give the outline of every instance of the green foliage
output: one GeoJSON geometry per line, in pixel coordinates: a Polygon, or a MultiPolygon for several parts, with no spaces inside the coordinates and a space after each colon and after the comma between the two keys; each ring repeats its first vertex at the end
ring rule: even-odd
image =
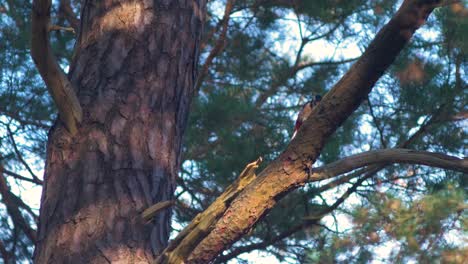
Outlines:
{"type": "Polygon", "coordinates": [[[309,253],[309,263],[367,263],[380,256],[376,256],[370,253],[382,247],[388,247],[388,243],[396,243],[400,250],[393,250],[385,260],[394,263],[406,263],[410,260],[415,260],[419,263],[431,263],[437,259],[445,259],[447,254],[458,255],[463,254],[463,248],[458,248],[460,245],[451,232],[466,232],[466,214],[463,210],[467,196],[464,192],[458,190],[451,184],[441,190],[415,199],[405,201],[390,193],[378,192],[371,194],[366,202],[353,207],[349,213],[353,223],[354,227],[350,233],[345,235],[330,234],[326,237],[325,250],[312,249],[309,253]]]}
{"type": "MultiPolygon", "coordinates": [[[[193,100],[188,126],[185,133],[179,186],[177,192],[180,202],[188,206],[176,208],[176,224],[186,224],[196,213],[205,208],[236,178],[245,165],[261,156],[265,159],[260,170],[283,151],[289,142],[297,112],[303,103],[316,94],[325,94],[350,67],[351,63],[326,63],[355,57],[360,54],[348,54],[349,48],[364,50],[375,34],[395,12],[399,1],[391,0],[368,1],[364,0],[263,1],[248,0],[235,2],[223,51],[214,60],[197,96],[193,100]],[[300,57],[296,59],[301,41],[310,40],[304,48],[300,57]],[[297,71],[297,66],[311,62],[319,63],[297,71]]],[[[441,261],[456,263],[464,254],[458,236],[468,231],[466,212],[459,209],[467,199],[467,177],[458,173],[424,167],[403,165],[387,167],[366,182],[329,217],[319,222],[327,228],[304,221],[304,217],[315,215],[332,205],[349,186],[345,184],[319,194],[318,189],[324,183],[316,183],[290,193],[234,248],[251,245],[274,255],[280,260],[295,263],[364,263],[376,258],[375,249],[386,248],[391,252],[386,259],[403,263],[411,259],[423,263],[441,261]],[[279,235],[289,234],[288,238],[276,240],[279,235]]],[[[466,142],[466,121],[457,121],[454,117],[466,111],[466,80],[468,43],[468,24],[466,3],[437,9],[383,78],[380,79],[366,101],[327,142],[315,167],[361,151],[399,146],[423,127],[421,135],[408,144],[408,148],[463,155],[466,142]]],[[[55,109],[29,55],[30,2],[15,0],[0,3],[0,14],[0,159],[6,169],[27,176],[26,167],[21,161],[11,139],[10,130],[19,152],[29,163],[37,161],[36,169],[43,164],[48,130],[55,118],[55,109]]],[[[32,255],[31,243],[20,230],[15,228],[5,208],[0,206],[0,238],[8,250],[14,252],[18,261],[27,261],[32,255]]],[[[208,2],[209,11],[201,53],[201,64],[217,43],[225,1],[208,2]]],[[[76,35],[55,31],[51,37],[53,47],[64,68],[69,64],[76,35]]],[[[52,1],[53,22],[67,27],[69,23],[60,14],[57,1],[52,1]]],[[[13,176],[6,176],[10,186],[19,186],[13,176]]],[[[80,1],[72,1],[74,10],[78,13],[80,1]]],[[[26,217],[32,215],[24,210],[26,217]]]]}

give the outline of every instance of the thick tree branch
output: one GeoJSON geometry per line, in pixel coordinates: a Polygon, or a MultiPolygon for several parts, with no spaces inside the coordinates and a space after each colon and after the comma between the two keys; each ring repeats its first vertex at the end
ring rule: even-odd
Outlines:
{"type": "Polygon", "coordinates": [[[32,11],[31,55],[58,109],[60,118],[70,133],[76,133],[78,125],[82,119],[82,110],[71,83],[59,65],[53,52],[49,41],[51,0],[34,0],[32,11]]]}
{"type": "MultiPolygon", "coordinates": [[[[204,239],[199,242],[187,260],[190,263],[207,263],[246,233],[275,205],[277,200],[292,190],[312,180],[306,172],[319,155],[327,139],[357,108],[367,96],[375,83],[392,63],[416,30],[424,23],[428,16],[441,1],[405,0],[395,16],[378,34],[360,58],[324,98],[309,118],[303,125],[298,135],[281,155],[264,170],[258,176],[241,194],[234,199],[223,215],[204,239]]],[[[181,256],[183,260],[186,256],[181,256]]]]}
{"type": "MultiPolygon", "coordinates": [[[[320,172],[322,179],[334,177],[362,167],[378,164],[403,163],[418,164],[447,169],[468,173],[468,158],[461,159],[456,157],[447,155],[440,153],[435,153],[424,151],[419,151],[407,149],[383,149],[379,150],[375,150],[353,155],[312,170],[312,174],[320,172]]],[[[315,182],[319,177],[312,177],[315,182]]]]}

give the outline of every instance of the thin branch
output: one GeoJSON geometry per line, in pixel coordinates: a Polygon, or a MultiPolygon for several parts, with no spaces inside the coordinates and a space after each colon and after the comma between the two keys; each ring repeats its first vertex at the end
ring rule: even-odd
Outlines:
{"type": "Polygon", "coordinates": [[[0,115],[4,115],[18,122],[23,126],[28,125],[36,126],[36,127],[44,129],[50,129],[50,126],[40,121],[36,120],[28,120],[22,119],[24,118],[20,116],[19,113],[10,111],[6,108],[2,106],[0,106],[0,115]]]}
{"type": "Polygon", "coordinates": [[[26,181],[40,185],[44,184],[43,183],[43,181],[39,179],[32,179],[18,174],[8,170],[4,168],[3,170],[4,174],[8,175],[16,179],[26,181]]]}
{"type": "Polygon", "coordinates": [[[318,219],[320,219],[325,215],[333,211],[341,205],[350,195],[356,191],[358,187],[362,185],[362,183],[373,176],[374,176],[377,171],[378,170],[370,170],[370,171],[366,173],[363,177],[359,178],[344,194],[335,201],[332,205],[322,212],[320,214],[318,219]]]}
{"type": "Polygon", "coordinates": [[[32,177],[34,181],[40,181],[39,179],[34,173],[29,165],[24,159],[17,145],[12,132],[9,125],[7,125],[7,129],[8,135],[12,144],[13,148],[18,159],[24,166],[28,172],[29,172],[32,177]]]}
{"type": "Polygon", "coordinates": [[[235,248],[225,255],[219,256],[213,263],[225,263],[229,260],[243,253],[250,252],[254,250],[264,249],[269,246],[274,244],[298,232],[317,223],[314,223],[305,221],[305,222],[298,224],[283,232],[276,236],[274,236],[270,239],[258,243],[254,243],[247,245],[242,246],[235,248]]]}
{"type": "Polygon", "coordinates": [[[3,174],[3,166],[0,165],[0,193],[2,196],[3,203],[5,204],[7,211],[15,225],[20,228],[29,239],[34,243],[36,240],[36,231],[30,227],[30,225],[24,217],[19,209],[19,205],[15,202],[7,184],[7,182],[3,174]]]}
{"type": "Polygon", "coordinates": [[[463,121],[467,119],[468,119],[468,111],[463,111],[456,113],[452,115],[447,118],[448,121],[453,121],[457,122],[459,121],[463,121]]]}
{"type": "Polygon", "coordinates": [[[380,123],[375,114],[373,108],[372,104],[369,97],[368,96],[367,101],[369,108],[370,114],[372,118],[373,122],[375,126],[378,131],[380,137],[380,141],[382,145],[383,148],[387,148],[387,144],[385,140],[383,130],[380,126],[380,123]]]}
{"type": "Polygon", "coordinates": [[[333,65],[338,65],[353,62],[358,60],[360,58],[358,57],[354,58],[351,58],[338,61],[329,61],[311,62],[307,62],[299,64],[294,70],[294,73],[296,73],[306,68],[312,67],[314,66],[333,65]]]}
{"type": "Polygon", "coordinates": [[[235,1],[236,0],[228,0],[225,7],[224,14],[222,21],[222,29],[220,33],[219,37],[215,45],[208,56],[199,74],[195,84],[194,90],[198,92],[201,86],[215,57],[221,53],[225,46],[226,38],[230,17],[235,1]]]}
{"type": "Polygon", "coordinates": [[[50,19],[50,14],[51,0],[33,0],[32,16],[31,53],[33,59],[58,109],[60,118],[69,132],[74,135],[77,131],[77,128],[82,119],[82,110],[79,101],[69,80],[59,65],[53,52],[49,41],[50,19]]]}
{"type": "Polygon", "coordinates": [[[365,175],[370,174],[374,175],[379,171],[384,168],[382,167],[373,166],[369,166],[359,170],[340,177],[336,178],[329,182],[313,190],[315,192],[320,193],[331,189],[348,182],[353,179],[358,177],[365,173],[365,175]]]}
{"type": "MultiPolygon", "coordinates": [[[[294,77],[298,72],[307,68],[316,66],[333,65],[339,65],[349,63],[357,60],[359,58],[350,58],[352,59],[347,59],[339,61],[326,61],[312,62],[314,61],[308,62],[299,62],[295,66],[291,67],[289,73],[283,80],[288,80],[294,77]]],[[[258,107],[262,106],[269,97],[277,92],[281,85],[284,81],[275,79],[273,82],[272,86],[264,93],[259,96],[255,103],[256,106],[258,107]]],[[[298,51],[301,52],[301,50],[298,51]]]]}
{"type": "Polygon", "coordinates": [[[78,32],[80,25],[80,21],[76,16],[71,5],[70,0],[61,0],[60,2],[59,11],[62,16],[68,21],[75,32],[78,32]]]}

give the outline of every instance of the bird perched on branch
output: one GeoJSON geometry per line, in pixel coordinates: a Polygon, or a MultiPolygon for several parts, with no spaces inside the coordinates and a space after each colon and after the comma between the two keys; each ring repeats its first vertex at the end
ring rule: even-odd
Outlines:
{"type": "Polygon", "coordinates": [[[321,95],[315,95],[313,99],[305,104],[304,105],[300,111],[296,120],[296,121],[293,134],[291,140],[295,137],[299,129],[303,123],[310,115],[313,109],[321,100],[321,95]]]}

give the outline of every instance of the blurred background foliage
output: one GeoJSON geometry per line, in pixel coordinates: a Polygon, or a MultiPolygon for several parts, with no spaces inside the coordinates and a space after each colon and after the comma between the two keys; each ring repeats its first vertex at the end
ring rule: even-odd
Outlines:
{"type": "MultiPolygon", "coordinates": [[[[175,209],[173,225],[175,232],[211,203],[234,180],[245,165],[261,156],[265,159],[264,167],[288,145],[297,111],[316,94],[325,94],[361,54],[377,32],[395,12],[401,1],[389,0],[335,0],[331,1],[247,0],[232,1],[232,8],[225,17],[226,0],[213,0],[208,2],[208,13],[201,53],[200,71],[204,74],[193,102],[182,155],[183,159],[177,190],[178,203],[175,209]]],[[[467,176],[449,171],[413,165],[382,167],[370,173],[364,169],[327,182],[309,184],[285,197],[250,233],[219,257],[218,262],[248,263],[258,253],[289,263],[365,263],[369,262],[426,263],[438,262],[462,263],[467,260],[467,176]],[[337,199],[347,192],[346,199],[337,199]],[[253,255],[241,254],[254,251],[253,255]]],[[[348,155],[372,149],[403,147],[466,156],[468,19],[467,1],[434,10],[429,20],[378,83],[365,102],[327,142],[316,166],[334,161],[348,155]]],[[[0,195],[0,263],[7,260],[12,263],[30,262],[39,204],[40,190],[47,134],[56,117],[56,111],[29,55],[31,1],[7,0],[0,3],[0,195]]],[[[76,27],[79,19],[80,0],[58,0],[52,2],[53,24],[76,27]]],[[[64,69],[70,64],[76,35],[66,31],[55,31],[51,37],[53,47],[64,69]]]]}

